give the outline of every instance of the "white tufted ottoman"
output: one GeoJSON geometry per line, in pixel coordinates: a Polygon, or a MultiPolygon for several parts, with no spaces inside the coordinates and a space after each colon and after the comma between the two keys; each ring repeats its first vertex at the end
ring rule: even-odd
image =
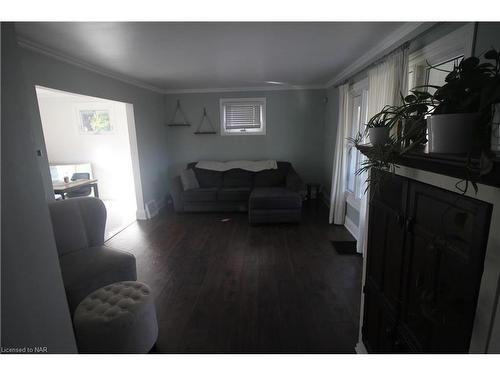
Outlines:
{"type": "Polygon", "coordinates": [[[125,281],[108,285],[93,292],[84,299],[78,306],[75,312],[73,321],[79,352],[84,353],[148,353],[155,343],[158,335],[158,329],[155,308],[152,293],[147,285],[136,281],[125,281]]]}

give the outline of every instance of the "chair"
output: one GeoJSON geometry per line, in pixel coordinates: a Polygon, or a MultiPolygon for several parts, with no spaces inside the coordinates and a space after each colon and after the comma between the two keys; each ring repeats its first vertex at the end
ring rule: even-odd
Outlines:
{"type": "Polygon", "coordinates": [[[104,246],[104,235],[106,220],[106,209],[102,201],[93,197],[82,197],[72,199],[50,202],[49,207],[64,285],[71,314],[83,299],[92,292],[106,285],[121,281],[133,281],[137,280],[136,261],[135,256],[127,252],[104,246]]]}
{"type": "MultiPolygon", "coordinates": [[[[67,193],[66,194],[67,198],[84,197],[88,196],[92,193],[92,188],[89,186],[84,186],[80,188],[67,193]]],[[[71,181],[80,180],[89,180],[90,178],[90,173],[82,172],[78,172],[80,173],[74,173],[72,176],[71,181]]]]}

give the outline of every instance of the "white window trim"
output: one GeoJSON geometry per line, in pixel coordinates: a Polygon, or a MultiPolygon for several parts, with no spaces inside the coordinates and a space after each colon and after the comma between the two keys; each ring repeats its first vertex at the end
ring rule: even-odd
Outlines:
{"type": "MultiPolygon", "coordinates": [[[[427,62],[432,65],[461,56],[468,57],[472,56],[474,41],[474,23],[467,23],[467,24],[455,30],[433,42],[427,45],[426,45],[409,55],[408,70],[416,72],[420,67],[427,66],[427,62]]],[[[408,88],[411,89],[412,83],[408,81],[408,88]]]]}
{"type": "Polygon", "coordinates": [[[239,136],[262,135],[266,135],[266,115],[267,117],[266,102],[267,102],[266,97],[259,97],[257,98],[254,97],[250,98],[220,98],[220,134],[223,136],[239,136]],[[224,118],[224,106],[226,103],[243,102],[262,102],[262,125],[261,129],[257,131],[237,132],[227,132],[225,127],[224,118]]]}
{"type": "MultiPolygon", "coordinates": [[[[368,78],[365,78],[353,84],[350,91],[350,107],[349,111],[351,117],[353,109],[353,101],[352,99],[356,96],[361,96],[361,122],[359,131],[364,134],[365,130],[364,125],[365,127],[364,120],[367,116],[368,102],[368,95],[369,83],[368,78]]],[[[358,184],[356,180],[361,178],[361,175],[356,175],[354,185],[355,189],[354,193],[346,189],[345,190],[345,199],[348,204],[352,207],[359,211],[361,204],[361,200],[358,196],[358,188],[363,188],[363,184],[358,184]]],[[[362,156],[359,153],[357,162],[362,156]]]]}

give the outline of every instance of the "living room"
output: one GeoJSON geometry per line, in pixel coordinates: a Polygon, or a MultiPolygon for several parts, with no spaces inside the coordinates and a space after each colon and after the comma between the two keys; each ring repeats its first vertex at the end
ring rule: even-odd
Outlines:
{"type": "MultiPolygon", "coordinates": [[[[3,353],[47,352],[57,354],[95,353],[216,354],[376,354],[415,353],[496,354],[500,352],[499,266],[497,225],[500,219],[498,110],[500,22],[450,22],[432,22],[2,22],[2,320],[1,343],[3,353]],[[63,92],[125,106],[133,134],[121,160],[127,159],[135,192],[134,217],[107,235],[114,213],[95,197],[57,199],[46,127],[56,124],[38,97],[41,88],[49,93],[63,92]],[[457,113],[480,112],[487,128],[487,142],[470,134],[470,145],[453,129],[438,142],[433,120],[446,110],[440,95],[450,82],[471,70],[484,78],[474,78],[482,90],[477,110],[457,113]]],[[[68,111],[68,119],[57,126],[66,126],[80,139],[93,136],[77,134],[79,113],[68,111]]],[[[53,132],[51,143],[69,140],[53,132]]],[[[117,182],[107,171],[98,179],[117,182]]],[[[63,162],[78,165],[77,157],[63,162]]],[[[105,132],[93,137],[105,141],[105,132]]]]}

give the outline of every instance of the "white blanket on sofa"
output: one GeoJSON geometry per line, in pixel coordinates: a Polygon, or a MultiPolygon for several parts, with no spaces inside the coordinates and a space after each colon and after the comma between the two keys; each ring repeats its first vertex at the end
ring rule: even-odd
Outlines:
{"type": "Polygon", "coordinates": [[[223,162],[215,161],[199,161],[195,166],[196,168],[212,170],[219,171],[225,171],[237,168],[249,171],[256,172],[264,170],[273,169],[277,169],[277,164],[276,160],[271,160],[249,161],[242,160],[238,161],[227,161],[223,162]]]}

